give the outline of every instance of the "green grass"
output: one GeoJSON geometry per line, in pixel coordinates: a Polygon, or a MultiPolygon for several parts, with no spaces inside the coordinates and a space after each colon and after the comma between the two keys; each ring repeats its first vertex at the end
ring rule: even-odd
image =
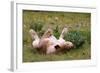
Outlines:
{"type": "Polygon", "coordinates": [[[48,55],[42,54],[38,54],[38,51],[37,53],[34,49],[26,47],[27,46],[24,46],[24,50],[22,51],[24,51],[23,56],[23,61],[26,62],[34,62],[47,61],[56,61],[69,60],[76,60],[89,59],[91,58],[91,54],[90,50],[91,52],[90,45],[86,44],[85,44],[80,48],[71,49],[71,50],[64,53],[56,54],[48,55]]]}
{"type": "MultiPolygon", "coordinates": [[[[73,60],[90,59],[91,57],[91,33],[90,29],[91,25],[90,18],[91,20],[91,14],[89,13],[83,13],[67,12],[47,12],[37,11],[23,10],[23,62],[33,62],[50,61],[54,61],[69,60],[73,60]],[[82,45],[78,47],[74,48],[69,51],[67,51],[64,53],[55,54],[49,55],[40,54],[34,49],[33,49],[31,45],[32,41],[32,40],[29,34],[29,31],[31,28],[35,30],[36,32],[37,30],[38,35],[41,36],[44,32],[45,31],[49,28],[52,28],[54,32],[54,34],[58,39],[59,35],[64,27],[66,27],[66,25],[69,29],[69,32],[74,31],[78,31],[80,37],[80,34],[83,38],[84,36],[84,41],[86,42],[82,45]]],[[[76,36],[72,38],[76,39],[77,37],[78,36],[76,36]]],[[[77,43],[78,40],[78,42],[79,44],[79,40],[78,39],[75,43],[77,43]]],[[[81,37],[78,38],[79,39],[81,39],[81,37]]]]}

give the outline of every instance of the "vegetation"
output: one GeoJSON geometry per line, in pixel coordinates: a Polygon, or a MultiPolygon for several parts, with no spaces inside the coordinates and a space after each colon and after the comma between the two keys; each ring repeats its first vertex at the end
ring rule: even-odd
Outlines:
{"type": "Polygon", "coordinates": [[[44,61],[51,61],[68,60],[75,60],[86,59],[90,59],[91,57],[91,33],[90,29],[91,25],[90,21],[91,17],[90,13],[83,13],[67,12],[57,12],[39,11],[23,10],[23,62],[35,62],[39,61],[37,62],[44,61]],[[42,36],[45,31],[49,28],[52,28],[53,30],[53,32],[57,39],[58,37],[59,39],[59,36],[61,32],[64,27],[68,27],[69,31],[65,36],[64,38],[66,41],[70,41],[74,43],[75,47],[76,48],[71,49],[70,51],[66,51],[65,53],[56,54],[48,55],[40,54],[33,48],[31,44],[32,44],[32,40],[29,34],[29,30],[32,29],[33,29],[37,32],[40,37],[42,36]]]}

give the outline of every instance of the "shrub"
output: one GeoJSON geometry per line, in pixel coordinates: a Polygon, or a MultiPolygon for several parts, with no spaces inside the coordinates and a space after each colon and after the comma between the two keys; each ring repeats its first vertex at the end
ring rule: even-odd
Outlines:
{"type": "Polygon", "coordinates": [[[77,48],[81,46],[82,46],[85,41],[85,37],[84,37],[79,33],[81,32],[75,31],[71,31],[67,33],[64,38],[66,41],[71,41],[75,46],[77,48]]]}
{"type": "Polygon", "coordinates": [[[30,29],[34,29],[38,34],[39,36],[43,35],[44,31],[42,29],[44,25],[44,22],[42,21],[37,21],[35,22],[30,25],[30,29]]]}
{"type": "Polygon", "coordinates": [[[88,44],[91,44],[91,32],[89,31],[84,31],[80,33],[83,35],[81,36],[85,36],[85,39],[88,44]]]}
{"type": "Polygon", "coordinates": [[[53,31],[54,32],[54,36],[58,39],[60,35],[59,30],[58,24],[53,31]]]}
{"type": "Polygon", "coordinates": [[[34,29],[36,32],[42,31],[41,30],[44,24],[42,21],[39,21],[35,22],[30,25],[30,29],[34,29]]]}

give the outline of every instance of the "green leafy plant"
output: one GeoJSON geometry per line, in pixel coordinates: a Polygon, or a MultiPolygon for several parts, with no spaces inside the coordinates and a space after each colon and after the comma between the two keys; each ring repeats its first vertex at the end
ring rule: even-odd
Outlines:
{"type": "Polygon", "coordinates": [[[67,41],[71,41],[75,46],[77,48],[81,46],[82,46],[85,41],[85,38],[77,31],[71,31],[65,35],[64,39],[67,41]]]}
{"type": "Polygon", "coordinates": [[[54,32],[54,36],[57,38],[59,38],[60,35],[59,30],[58,24],[53,31],[54,32]]]}
{"type": "Polygon", "coordinates": [[[44,31],[42,29],[45,23],[42,21],[37,21],[35,22],[30,24],[30,29],[34,29],[38,34],[39,36],[43,35],[44,31]]]}
{"type": "Polygon", "coordinates": [[[38,21],[33,23],[30,25],[30,28],[35,30],[37,32],[41,31],[42,28],[44,23],[42,21],[38,21]]]}

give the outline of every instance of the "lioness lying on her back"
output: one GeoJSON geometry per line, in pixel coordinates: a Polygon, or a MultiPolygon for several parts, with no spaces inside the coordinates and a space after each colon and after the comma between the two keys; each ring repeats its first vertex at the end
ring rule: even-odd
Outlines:
{"type": "Polygon", "coordinates": [[[74,46],[72,42],[68,41],[65,41],[64,38],[64,34],[68,32],[68,29],[66,28],[65,27],[62,31],[61,35],[60,35],[59,39],[56,38],[53,34],[53,33],[52,29],[48,29],[43,35],[41,38],[39,38],[36,32],[32,29],[29,30],[31,31],[29,31],[33,40],[32,44],[33,48],[36,48],[40,53],[51,54],[59,52],[65,51],[70,49],[74,46]]]}

